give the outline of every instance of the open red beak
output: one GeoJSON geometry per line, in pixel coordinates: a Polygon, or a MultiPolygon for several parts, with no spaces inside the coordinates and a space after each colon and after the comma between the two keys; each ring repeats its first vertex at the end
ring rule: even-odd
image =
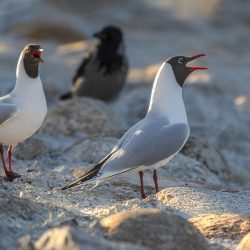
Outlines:
{"type": "MultiPolygon", "coordinates": [[[[198,70],[202,70],[209,69],[207,67],[199,66],[193,66],[189,67],[192,71],[198,70]]],[[[207,55],[204,54],[199,54],[195,55],[191,57],[190,56],[190,61],[191,61],[198,58],[205,56],[207,55]]]]}
{"type": "Polygon", "coordinates": [[[44,62],[41,56],[41,55],[43,51],[44,50],[40,49],[35,51],[32,53],[32,55],[33,57],[38,59],[39,62],[44,62]]]}

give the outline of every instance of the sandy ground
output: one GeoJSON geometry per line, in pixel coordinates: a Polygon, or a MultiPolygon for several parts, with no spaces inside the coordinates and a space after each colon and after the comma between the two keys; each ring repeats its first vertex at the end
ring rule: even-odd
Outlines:
{"type": "MultiPolygon", "coordinates": [[[[137,176],[132,175],[113,182],[104,184],[90,190],[83,187],[79,190],[62,193],[57,188],[72,179],[73,169],[81,167],[87,168],[89,164],[97,161],[109,151],[115,143],[119,135],[106,135],[106,139],[99,135],[100,139],[92,148],[100,147],[100,155],[94,157],[89,149],[92,139],[77,148],[76,144],[87,138],[93,138],[85,131],[68,136],[56,134],[49,136],[42,132],[37,136],[46,150],[38,149],[34,157],[22,159],[22,148],[18,148],[14,168],[25,176],[11,184],[1,180],[0,184],[2,189],[33,202],[44,211],[34,217],[35,224],[21,220],[17,220],[22,230],[16,230],[14,236],[18,238],[26,234],[31,235],[32,240],[37,239],[45,229],[75,217],[81,227],[89,227],[89,222],[120,211],[145,207],[161,207],[175,209],[178,214],[187,218],[209,213],[236,213],[243,216],[249,216],[250,144],[250,84],[249,29],[250,19],[248,12],[250,5],[249,1],[208,1],[160,1],[112,1],[108,3],[93,1],[89,3],[58,0],[34,2],[23,0],[22,4],[17,4],[15,0],[1,3],[0,19],[1,23],[0,52],[0,92],[2,96],[13,87],[15,80],[15,68],[20,51],[26,43],[39,42],[45,50],[44,58],[45,62],[41,67],[41,74],[50,110],[58,107],[58,96],[69,88],[72,76],[84,52],[94,45],[92,40],[85,40],[95,31],[107,24],[114,23],[124,30],[127,51],[131,68],[128,83],[118,100],[109,104],[103,104],[120,120],[115,132],[121,133],[141,118],[145,113],[154,76],[159,64],[168,57],[177,54],[189,55],[206,52],[207,56],[198,63],[207,66],[208,70],[191,75],[184,89],[184,94],[191,130],[191,134],[208,141],[209,145],[220,152],[227,162],[227,168],[232,179],[223,182],[216,173],[205,170],[195,170],[189,177],[184,169],[181,179],[170,178],[175,170],[160,172],[161,187],[166,187],[157,197],[153,194],[144,201],[139,199],[137,176]],[[178,197],[170,201],[164,200],[166,192],[178,197]],[[86,150],[86,157],[80,157],[82,149],[86,150]],[[219,192],[230,188],[236,192],[219,192]],[[208,204],[219,204],[214,207],[208,204]]],[[[214,239],[222,249],[233,249],[238,240],[214,239]]],[[[197,166],[187,157],[178,159],[173,163],[173,169],[181,162],[197,166]]],[[[154,193],[149,175],[147,180],[149,193],[154,193]]],[[[32,142],[28,145],[36,147],[38,142],[32,142]]],[[[16,223],[13,218],[13,228],[16,223]]],[[[202,168],[198,166],[192,170],[202,168]]]]}

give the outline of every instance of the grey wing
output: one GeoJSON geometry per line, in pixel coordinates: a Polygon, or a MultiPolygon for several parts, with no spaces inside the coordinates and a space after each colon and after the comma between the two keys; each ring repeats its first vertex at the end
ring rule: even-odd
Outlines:
{"type": "Polygon", "coordinates": [[[105,162],[100,170],[100,175],[109,176],[131,170],[141,166],[148,166],[153,165],[179,152],[185,143],[189,135],[189,129],[188,125],[184,123],[172,124],[165,125],[160,128],[155,128],[152,123],[141,129],[136,130],[133,135],[131,135],[129,140],[124,144],[105,162]]]}
{"type": "Polygon", "coordinates": [[[16,116],[18,114],[19,110],[18,106],[15,104],[10,103],[6,103],[0,102],[0,125],[1,125],[10,120],[16,116]]]}
{"type": "Polygon", "coordinates": [[[127,144],[133,134],[141,127],[144,121],[144,119],[140,121],[131,127],[120,139],[111,152],[111,154],[113,153],[123,146],[123,145],[127,144]]]}

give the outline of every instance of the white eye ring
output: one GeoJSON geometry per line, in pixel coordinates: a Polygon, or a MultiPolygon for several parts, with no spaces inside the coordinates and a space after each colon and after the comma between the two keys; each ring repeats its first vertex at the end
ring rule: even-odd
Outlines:
{"type": "Polygon", "coordinates": [[[184,62],[184,58],[179,58],[178,61],[179,64],[182,64],[184,62]]]}

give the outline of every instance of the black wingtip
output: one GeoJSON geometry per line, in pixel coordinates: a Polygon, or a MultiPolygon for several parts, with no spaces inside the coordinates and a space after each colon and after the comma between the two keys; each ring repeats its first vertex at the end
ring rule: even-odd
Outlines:
{"type": "Polygon", "coordinates": [[[82,180],[81,179],[77,179],[77,180],[61,188],[61,190],[66,190],[79,185],[80,183],[81,185],[82,180]]]}
{"type": "Polygon", "coordinates": [[[60,189],[63,191],[69,189],[77,185],[78,184],[74,185],[68,184],[70,185],[65,186],[60,189]]]}
{"type": "Polygon", "coordinates": [[[94,178],[98,172],[101,167],[101,165],[96,165],[96,166],[84,175],[78,179],[67,185],[61,188],[61,190],[71,189],[69,188],[71,188],[79,185],[94,178]]]}
{"type": "Polygon", "coordinates": [[[65,186],[61,188],[62,191],[68,189],[68,186],[65,186]]]}
{"type": "Polygon", "coordinates": [[[60,100],[66,100],[72,98],[72,93],[70,92],[68,92],[60,96],[60,100]]]}
{"type": "Polygon", "coordinates": [[[92,169],[82,176],[76,180],[69,184],[61,188],[61,190],[65,190],[79,185],[87,181],[88,181],[92,180],[96,178],[99,171],[104,163],[111,157],[112,153],[111,153],[105,157],[105,158],[95,165],[92,169]]]}

